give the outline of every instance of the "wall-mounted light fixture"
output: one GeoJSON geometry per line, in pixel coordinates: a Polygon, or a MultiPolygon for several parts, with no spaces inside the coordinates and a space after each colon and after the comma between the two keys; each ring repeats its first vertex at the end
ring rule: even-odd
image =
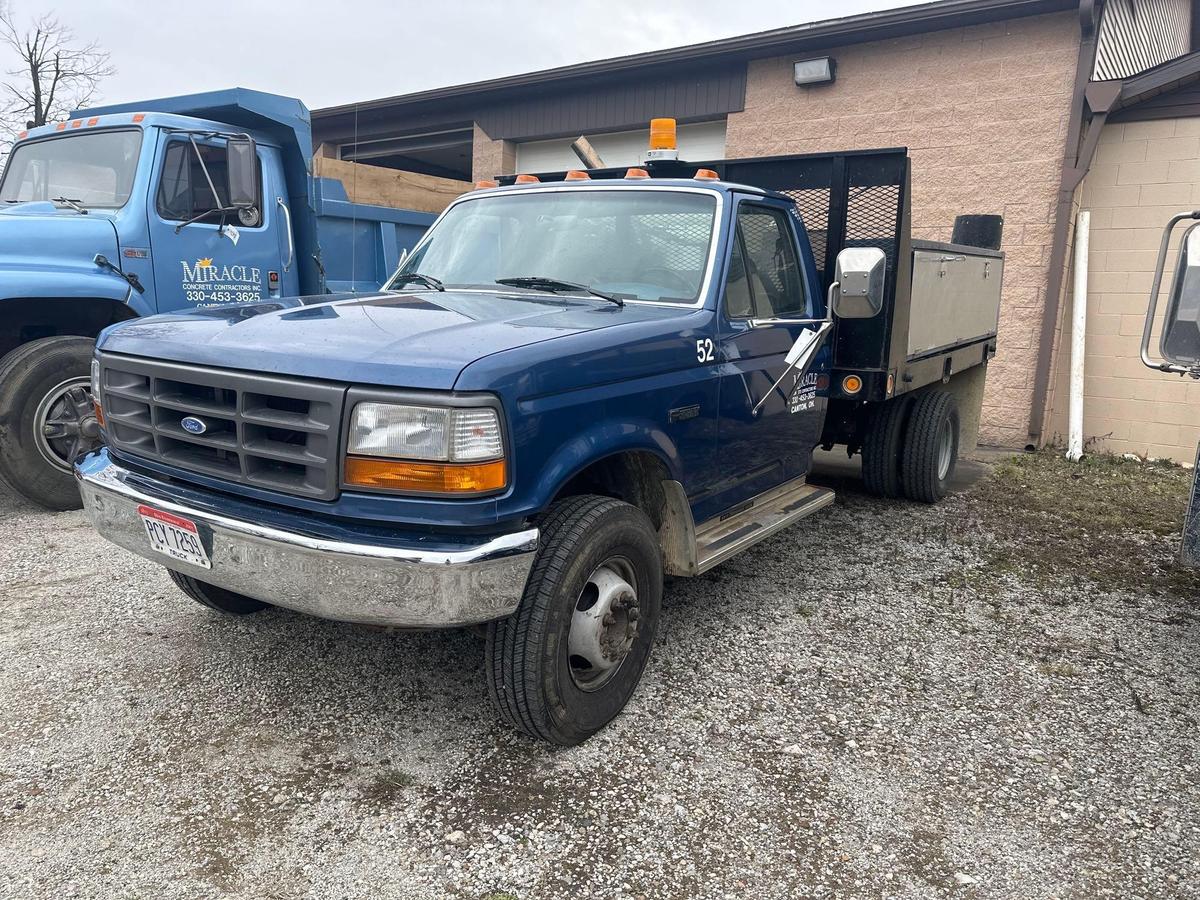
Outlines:
{"type": "Polygon", "coordinates": [[[794,83],[799,86],[833,82],[835,80],[836,66],[835,58],[830,57],[823,57],[794,62],[794,83]]]}

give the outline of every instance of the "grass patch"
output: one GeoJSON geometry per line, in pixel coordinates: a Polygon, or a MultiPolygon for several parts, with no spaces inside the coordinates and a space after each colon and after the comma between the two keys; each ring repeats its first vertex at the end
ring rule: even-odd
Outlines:
{"type": "Polygon", "coordinates": [[[416,783],[416,777],[410,773],[398,769],[390,768],[376,775],[372,781],[364,791],[364,797],[369,800],[382,803],[392,802],[399,798],[405,790],[416,783]]]}
{"type": "Polygon", "coordinates": [[[1080,676],[1083,673],[1081,669],[1069,661],[1060,659],[1054,661],[1041,663],[1038,668],[1041,673],[1053,677],[1072,678],[1080,676]]]}
{"type": "Polygon", "coordinates": [[[1170,462],[1141,462],[1103,454],[1090,455],[1074,464],[1057,452],[1046,451],[1013,457],[996,465],[992,473],[972,493],[974,517],[999,540],[982,568],[969,573],[972,588],[981,580],[993,583],[1016,576],[1032,582],[1053,603],[1056,589],[1090,582],[1100,587],[1166,593],[1188,598],[1200,597],[1200,575],[1177,562],[1178,541],[1190,491],[1191,472],[1170,462]]]}

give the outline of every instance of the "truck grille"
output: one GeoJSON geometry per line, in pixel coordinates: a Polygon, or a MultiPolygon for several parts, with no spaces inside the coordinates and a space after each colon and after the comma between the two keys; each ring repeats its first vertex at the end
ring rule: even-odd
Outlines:
{"type": "Polygon", "coordinates": [[[334,499],[339,483],[338,427],[346,388],[325,382],[260,375],[112,355],[101,355],[101,379],[108,441],[119,451],[227,481],[311,498],[334,499]],[[184,419],[199,420],[191,431],[184,427],[184,419]]]}

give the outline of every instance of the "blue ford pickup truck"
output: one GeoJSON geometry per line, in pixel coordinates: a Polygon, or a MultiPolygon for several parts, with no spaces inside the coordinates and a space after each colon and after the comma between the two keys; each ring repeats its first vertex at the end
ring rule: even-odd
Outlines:
{"type": "Polygon", "coordinates": [[[75,468],[86,510],[103,537],[165,566],[183,593],[213,610],[240,615],[275,605],[331,619],[412,628],[486,625],[486,678],[499,715],[527,734],[565,746],[583,741],[617,715],[634,691],[654,643],[665,574],[694,577],[832,502],[832,491],[807,483],[815,447],[839,444],[861,454],[869,488],[928,502],[941,497],[978,406],[984,365],[994,351],[1002,254],[978,247],[916,242],[909,237],[907,153],[876,152],[686,164],[662,158],[644,169],[559,173],[484,183],[449,206],[380,293],[241,304],[118,324],[100,336],[92,375],[108,446],[83,458],[75,468]]]}

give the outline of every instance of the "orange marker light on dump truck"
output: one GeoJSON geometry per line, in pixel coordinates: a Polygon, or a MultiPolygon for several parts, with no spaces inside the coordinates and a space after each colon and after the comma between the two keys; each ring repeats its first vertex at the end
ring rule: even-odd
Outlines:
{"type": "Polygon", "coordinates": [[[590,175],[583,171],[573,170],[567,172],[563,180],[567,181],[590,180],[590,175]]]}
{"type": "Polygon", "coordinates": [[[522,174],[518,174],[515,179],[516,184],[540,183],[540,179],[536,175],[522,174]]]}
{"type": "Polygon", "coordinates": [[[624,177],[627,179],[642,179],[650,177],[649,172],[647,170],[639,168],[628,168],[624,177]]]}
{"type": "Polygon", "coordinates": [[[499,182],[494,180],[479,180],[474,185],[475,189],[484,189],[499,187],[499,182]]]}
{"type": "Polygon", "coordinates": [[[718,180],[719,176],[716,171],[709,169],[700,169],[694,174],[694,179],[699,180],[718,180]]]}

